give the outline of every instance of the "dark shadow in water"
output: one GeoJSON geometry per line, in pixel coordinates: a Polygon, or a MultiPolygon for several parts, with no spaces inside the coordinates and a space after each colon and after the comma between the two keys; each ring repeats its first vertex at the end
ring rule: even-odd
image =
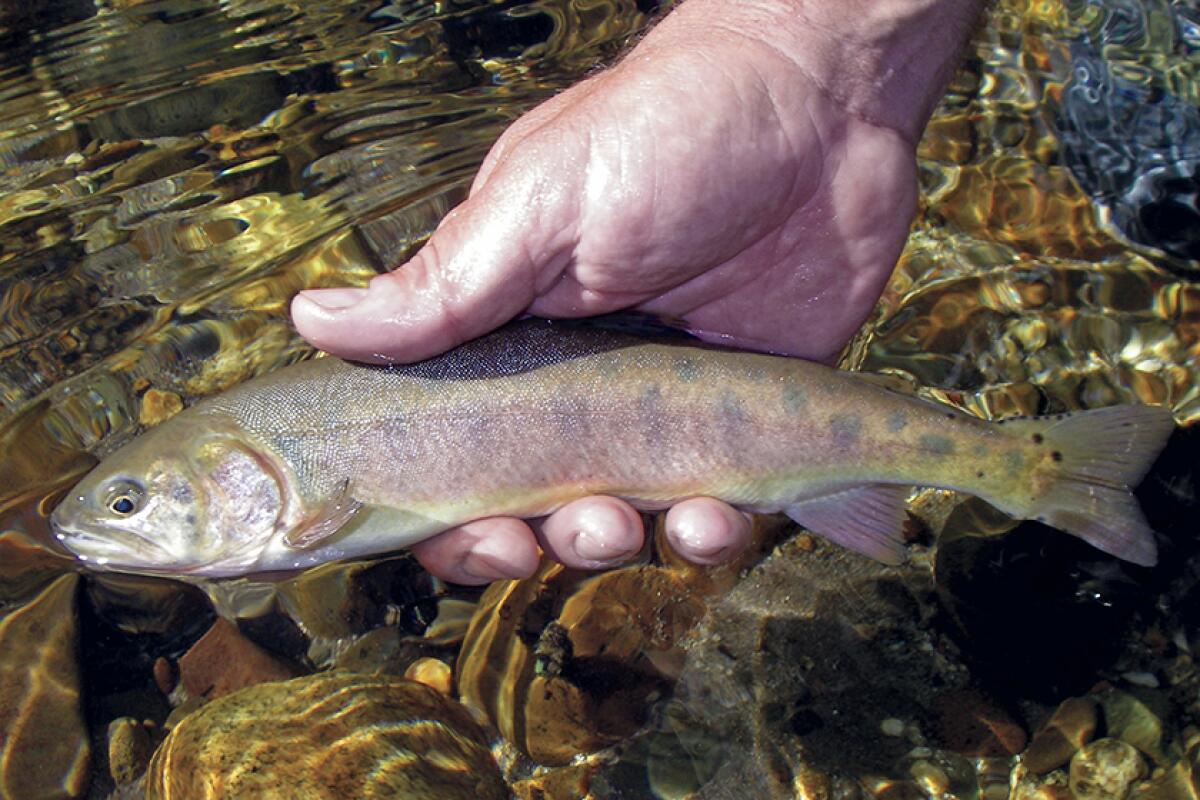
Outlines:
{"type": "Polygon", "coordinates": [[[944,544],[938,553],[936,570],[939,597],[946,629],[960,646],[976,678],[1002,697],[1036,699],[1050,704],[1070,695],[1085,693],[1121,652],[1134,621],[1152,617],[1157,599],[1197,554],[1197,486],[1200,479],[1195,458],[1200,428],[1177,430],[1136,493],[1151,524],[1159,533],[1159,565],[1152,569],[1135,566],[1106,555],[1075,538],[1035,522],[1025,522],[1003,536],[980,538],[964,537],[944,544]]]}

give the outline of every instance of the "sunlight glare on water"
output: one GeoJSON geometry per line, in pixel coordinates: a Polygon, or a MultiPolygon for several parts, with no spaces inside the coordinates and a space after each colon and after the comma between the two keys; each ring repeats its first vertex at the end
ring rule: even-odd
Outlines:
{"type": "Polygon", "coordinates": [[[1200,363],[1200,290],[1195,282],[1195,262],[1180,258],[1178,243],[1200,229],[1200,211],[1182,205],[1200,186],[1200,176],[1175,182],[1175,195],[1132,189],[1158,179],[1162,170],[1193,170],[1181,150],[1200,135],[1191,125],[1197,82],[1183,78],[1194,73],[1194,14],[1181,3],[1022,2],[999,2],[990,25],[978,37],[920,144],[922,206],[906,249],[875,317],[853,344],[847,362],[858,368],[893,372],[937,397],[989,417],[1050,412],[1134,401],[1172,406],[1183,422],[1200,416],[1197,380],[1200,363]],[[1157,87],[1158,106],[1137,108],[1141,123],[1115,112],[1081,129],[1075,100],[1082,52],[1102,54],[1107,64],[1157,87]],[[1092,183],[1080,165],[1099,163],[1106,158],[1107,184],[1092,183]],[[1129,220],[1159,219],[1162,229],[1154,235],[1129,220]],[[1161,208],[1178,206],[1178,220],[1168,228],[1161,208]],[[1116,160],[1125,168],[1120,182],[1110,169],[1116,160]]]}

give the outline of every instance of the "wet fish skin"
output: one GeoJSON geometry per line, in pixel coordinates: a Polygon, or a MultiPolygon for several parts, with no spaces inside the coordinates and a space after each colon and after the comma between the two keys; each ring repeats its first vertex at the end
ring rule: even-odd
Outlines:
{"type": "Polygon", "coordinates": [[[615,494],[643,508],[661,508],[691,496],[712,495],[749,511],[784,511],[813,531],[875,558],[894,561],[903,557],[899,534],[905,498],[912,485],[940,486],[975,494],[1015,517],[1041,519],[1122,558],[1148,565],[1156,557],[1153,536],[1129,490],[1141,478],[1175,425],[1169,410],[1131,405],[1045,418],[990,422],[885,389],[862,376],[795,359],[652,341],[530,319],[428,361],[389,369],[325,358],[293,365],[196,404],[113,453],[69,494],[51,518],[59,540],[89,565],[123,571],[224,576],[285,570],[395,550],[472,519],[496,515],[539,516],[587,494],[615,494]]]}

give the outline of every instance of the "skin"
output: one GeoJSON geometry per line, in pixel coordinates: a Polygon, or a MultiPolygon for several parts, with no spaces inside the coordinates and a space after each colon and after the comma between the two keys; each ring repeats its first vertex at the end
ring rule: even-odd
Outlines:
{"type": "MultiPolygon", "coordinates": [[[[716,0],[685,0],[616,65],[562,93],[517,120],[495,143],[463,204],[446,216],[427,244],[411,261],[359,288],[312,290],[299,294],[291,307],[297,330],[317,347],[353,360],[409,362],[427,358],[489,331],[521,313],[570,318],[631,308],[677,317],[700,337],[736,346],[827,361],[833,359],[870,312],[901,250],[915,206],[915,143],[942,92],[983,3],[978,0],[761,0],[732,4],[716,0]]],[[[615,497],[583,498],[532,524],[512,518],[479,519],[412,548],[431,573],[468,584],[530,575],[536,567],[539,549],[570,566],[600,568],[619,564],[640,550],[644,538],[639,514],[615,497]]],[[[682,556],[700,564],[725,561],[743,547],[750,531],[747,516],[711,498],[697,497],[676,504],[667,515],[667,536],[682,556]]]]}

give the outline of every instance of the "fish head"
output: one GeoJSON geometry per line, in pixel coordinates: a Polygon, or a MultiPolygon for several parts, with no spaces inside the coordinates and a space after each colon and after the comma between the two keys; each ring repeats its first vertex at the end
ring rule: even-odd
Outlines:
{"type": "Polygon", "coordinates": [[[234,426],[214,424],[202,417],[185,419],[181,416],[152,429],[109,456],[78,483],[51,514],[51,525],[59,542],[87,565],[102,569],[155,574],[224,575],[247,571],[256,561],[282,520],[286,498],[285,481],[273,460],[234,426]]]}

